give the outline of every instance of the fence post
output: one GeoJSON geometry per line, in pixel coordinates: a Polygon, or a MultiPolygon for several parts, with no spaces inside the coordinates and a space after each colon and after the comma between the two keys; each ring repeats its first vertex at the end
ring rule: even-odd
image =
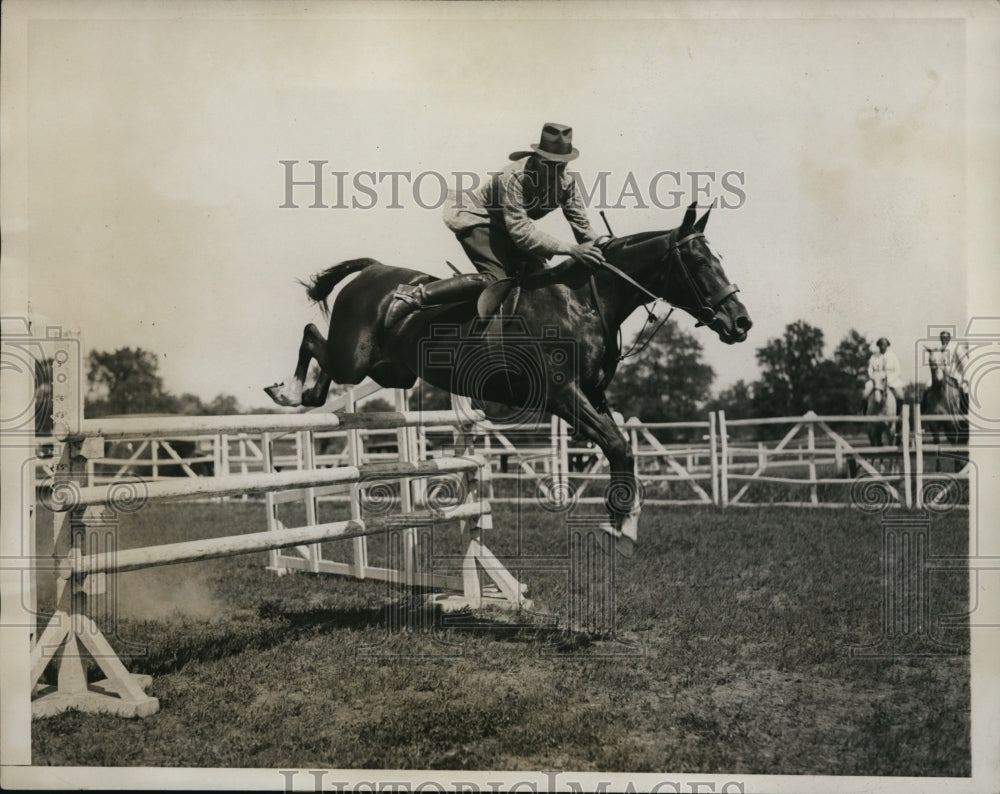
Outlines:
{"type": "Polygon", "coordinates": [[[815,423],[812,421],[817,415],[812,411],[808,411],[805,418],[808,420],[807,429],[807,448],[809,456],[808,466],[810,482],[810,500],[812,504],[818,504],[816,457],[815,436],[815,423]]]}
{"type": "MultiPolygon", "coordinates": [[[[404,583],[409,586],[425,586],[430,583],[428,571],[422,569],[422,562],[420,552],[420,539],[418,527],[406,527],[402,534],[404,583]],[[428,581],[417,580],[423,575],[428,576],[428,581]]],[[[426,504],[426,492],[421,489],[423,481],[406,478],[399,481],[400,507],[402,512],[408,514],[413,512],[416,503],[426,504]]],[[[420,459],[417,450],[417,430],[413,427],[396,429],[397,451],[399,461],[416,462],[420,459]]],[[[402,412],[407,410],[406,392],[401,388],[393,390],[395,410],[402,412]]]]}
{"type": "Polygon", "coordinates": [[[619,431],[627,434],[628,440],[633,453],[633,472],[638,484],[640,481],[640,464],[642,459],[637,454],[639,447],[639,434],[636,425],[639,424],[635,417],[631,417],[624,425],[619,425],[619,431]]]}
{"type": "Polygon", "coordinates": [[[711,485],[712,503],[717,506],[720,504],[719,491],[719,470],[717,456],[717,442],[716,423],[717,419],[716,412],[709,412],[709,460],[711,485]]]}
{"type": "Polygon", "coordinates": [[[564,505],[563,499],[569,471],[567,446],[564,442],[564,424],[560,417],[552,415],[550,422],[550,447],[551,457],[550,486],[551,490],[550,495],[554,504],[560,507],[564,505]]]}
{"type": "Polygon", "coordinates": [[[912,491],[910,457],[909,431],[910,408],[908,403],[903,403],[901,411],[901,440],[902,470],[904,481],[904,495],[905,507],[909,510],[912,506],[912,491]]]}
{"type": "Polygon", "coordinates": [[[728,457],[729,453],[728,448],[728,435],[724,409],[718,412],[721,468],[720,476],[721,506],[726,507],[729,502],[728,477],[728,457]]]}
{"type": "MultiPolygon", "coordinates": [[[[274,473],[273,457],[272,434],[264,431],[261,437],[262,466],[264,472],[274,473]]],[[[268,491],[265,495],[265,507],[269,530],[278,531],[278,517],[273,492],[268,491]]],[[[280,549],[270,549],[268,553],[269,563],[267,567],[280,575],[288,574],[288,569],[279,566],[280,549]]],[[[222,436],[215,437],[221,441],[222,436]]]]}
{"type": "MultiPolygon", "coordinates": [[[[347,456],[347,465],[356,467],[362,465],[364,450],[364,442],[360,429],[351,429],[346,432],[345,437],[347,456]]],[[[362,580],[366,577],[368,565],[367,540],[363,535],[353,539],[353,554],[354,576],[362,580]]],[[[350,518],[356,520],[362,520],[361,499],[361,482],[349,485],[350,503],[350,518]]],[[[345,393],[343,410],[348,413],[357,413],[357,402],[354,389],[350,389],[345,393]]],[[[401,483],[399,488],[405,487],[401,483]]]]}
{"type": "Polygon", "coordinates": [[[571,486],[570,481],[570,474],[569,455],[568,451],[570,444],[570,429],[568,423],[560,417],[558,423],[559,434],[560,464],[560,492],[564,501],[560,502],[561,507],[569,504],[571,486]]]}
{"type": "Polygon", "coordinates": [[[918,509],[923,509],[924,458],[922,432],[922,421],[921,408],[919,403],[915,403],[913,420],[915,449],[914,506],[918,509]]]}
{"type": "MultiPolygon", "coordinates": [[[[227,475],[231,474],[231,467],[229,449],[229,443],[230,439],[228,434],[219,434],[219,439],[220,451],[219,449],[220,468],[223,474],[227,475]]],[[[226,497],[219,497],[223,499],[226,497]]]]}

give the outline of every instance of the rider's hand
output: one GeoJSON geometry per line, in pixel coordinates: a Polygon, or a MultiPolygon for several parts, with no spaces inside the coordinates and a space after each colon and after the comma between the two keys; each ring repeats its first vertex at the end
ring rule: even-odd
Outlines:
{"type": "Polygon", "coordinates": [[[584,242],[571,246],[568,253],[575,261],[580,262],[592,268],[598,267],[606,262],[600,248],[593,242],[584,242]]]}

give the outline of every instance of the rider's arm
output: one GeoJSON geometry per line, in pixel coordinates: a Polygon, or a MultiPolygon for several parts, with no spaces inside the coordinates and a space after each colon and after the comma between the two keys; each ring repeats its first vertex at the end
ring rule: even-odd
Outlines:
{"type": "Polygon", "coordinates": [[[592,227],[575,180],[570,173],[564,173],[561,186],[560,203],[564,216],[571,227],[578,243],[592,242],[597,240],[599,236],[592,227]]]}
{"type": "Polygon", "coordinates": [[[900,365],[898,359],[895,354],[891,352],[887,352],[884,357],[886,374],[891,378],[899,374],[900,370],[900,365]]]}
{"type": "Polygon", "coordinates": [[[502,208],[504,222],[508,233],[517,247],[546,259],[556,254],[568,253],[572,246],[537,228],[527,213],[523,184],[523,172],[515,172],[507,178],[498,179],[499,202],[502,208]]]}
{"type": "Polygon", "coordinates": [[[876,365],[876,356],[872,355],[869,359],[867,372],[869,379],[874,380],[877,370],[876,365]]]}
{"type": "Polygon", "coordinates": [[[964,343],[961,342],[956,344],[955,349],[955,357],[956,369],[964,376],[965,371],[970,352],[968,346],[964,343]]]}

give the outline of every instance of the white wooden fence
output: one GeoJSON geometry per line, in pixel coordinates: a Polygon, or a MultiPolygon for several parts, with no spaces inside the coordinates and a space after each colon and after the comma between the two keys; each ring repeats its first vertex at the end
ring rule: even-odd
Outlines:
{"type": "MultiPolygon", "coordinates": [[[[897,440],[892,446],[871,446],[861,430],[882,418],[858,416],[818,416],[810,411],[799,417],[728,419],[723,411],[709,413],[704,421],[656,423],[618,417],[620,430],[631,442],[646,504],[699,504],[732,507],[771,505],[821,507],[841,507],[865,499],[883,498],[890,507],[931,508],[967,502],[962,483],[969,478],[968,443],[933,443],[930,431],[963,419],[955,416],[922,416],[918,405],[904,404],[895,421],[897,440]],[[662,440],[680,435],[689,441],[662,440]]],[[[573,437],[564,421],[553,417],[532,423],[504,424],[487,421],[476,424],[476,445],[493,470],[488,497],[496,503],[538,500],[555,507],[602,502],[608,478],[607,461],[598,448],[573,437]]],[[[194,439],[186,436],[122,439],[107,457],[89,463],[88,484],[100,486],[127,476],[156,480],[169,476],[191,477],[262,472],[268,469],[261,433],[235,432],[194,439]]],[[[346,432],[301,430],[272,438],[274,470],[289,470],[350,465],[346,432]]],[[[395,430],[375,428],[359,431],[363,462],[397,459],[395,430]]],[[[442,455],[433,426],[422,425],[413,429],[415,446],[421,460],[442,455]]],[[[377,390],[374,385],[359,387],[318,411],[350,409],[377,390]]],[[[39,459],[39,477],[45,478],[47,460],[39,459]]]]}

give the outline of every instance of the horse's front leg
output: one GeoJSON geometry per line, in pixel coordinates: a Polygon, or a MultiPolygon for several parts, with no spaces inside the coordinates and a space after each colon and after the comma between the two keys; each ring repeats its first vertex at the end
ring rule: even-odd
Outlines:
{"type": "Polygon", "coordinates": [[[552,407],[553,412],[565,419],[581,435],[597,444],[601,449],[609,462],[610,480],[605,496],[605,504],[612,522],[609,529],[616,539],[617,550],[625,556],[631,556],[637,539],[638,523],[641,507],[634,457],[629,440],[621,432],[610,413],[599,411],[579,389],[574,389],[552,407]]]}

